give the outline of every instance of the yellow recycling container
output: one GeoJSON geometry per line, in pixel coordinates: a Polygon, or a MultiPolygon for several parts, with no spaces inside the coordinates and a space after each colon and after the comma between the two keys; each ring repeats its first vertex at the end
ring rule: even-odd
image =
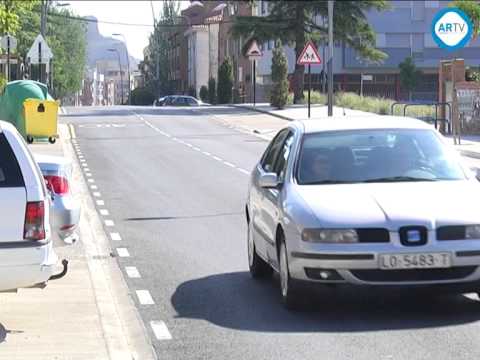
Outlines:
{"type": "Polygon", "coordinates": [[[23,113],[25,122],[25,126],[27,138],[27,142],[32,143],[35,139],[44,138],[48,138],[49,142],[53,144],[58,136],[58,132],[57,128],[58,122],[58,103],[53,100],[42,100],[29,98],[24,101],[23,106],[23,113]]]}

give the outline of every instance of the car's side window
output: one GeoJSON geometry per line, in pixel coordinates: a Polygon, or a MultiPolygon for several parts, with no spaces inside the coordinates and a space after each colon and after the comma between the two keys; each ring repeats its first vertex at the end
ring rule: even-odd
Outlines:
{"type": "Polygon", "coordinates": [[[292,148],[294,137],[294,133],[291,131],[289,131],[283,143],[274,166],[274,171],[277,175],[280,180],[284,180],[285,174],[287,167],[288,163],[288,159],[292,148]]]}
{"type": "Polygon", "coordinates": [[[272,141],[270,145],[262,158],[261,165],[265,172],[274,172],[274,167],[275,161],[279,152],[280,151],[285,138],[289,132],[288,130],[284,130],[277,134],[277,135],[272,141]]]}
{"type": "Polygon", "coordinates": [[[188,105],[192,106],[196,105],[196,101],[194,99],[190,98],[186,98],[188,105]]]}

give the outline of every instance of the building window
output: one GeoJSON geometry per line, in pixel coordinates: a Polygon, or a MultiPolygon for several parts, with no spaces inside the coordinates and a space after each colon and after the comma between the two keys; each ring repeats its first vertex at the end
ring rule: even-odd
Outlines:
{"type": "Polygon", "coordinates": [[[425,8],[439,8],[439,2],[438,0],[436,1],[425,1],[425,8]]]}
{"type": "Polygon", "coordinates": [[[376,36],[376,47],[381,48],[385,48],[386,46],[386,37],[385,33],[377,33],[376,36]]]}

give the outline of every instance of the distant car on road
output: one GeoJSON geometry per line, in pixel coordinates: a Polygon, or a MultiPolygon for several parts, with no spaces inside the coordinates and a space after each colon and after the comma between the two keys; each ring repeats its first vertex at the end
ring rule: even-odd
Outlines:
{"type": "Polygon", "coordinates": [[[45,180],[47,188],[51,194],[52,202],[52,217],[51,222],[53,230],[60,239],[70,243],[74,242],[79,238],[75,232],[80,219],[80,206],[78,202],[74,197],[71,191],[72,166],[71,161],[63,157],[35,154],[34,157],[39,166],[45,180]]]}
{"type": "Polygon", "coordinates": [[[179,95],[169,95],[171,96],[166,96],[157,100],[154,106],[206,106],[211,105],[206,103],[205,103],[191,96],[179,95]]]}
{"type": "Polygon", "coordinates": [[[432,126],[416,119],[376,116],[353,119],[337,118],[320,121],[293,122],[273,139],[252,173],[246,208],[248,228],[248,258],[251,275],[255,278],[271,274],[272,268],[279,273],[282,300],[288,308],[295,308],[305,286],[314,284],[395,285],[405,286],[436,285],[449,291],[480,291],[480,185],[474,173],[464,165],[458,154],[432,126]]]}
{"type": "MultiPolygon", "coordinates": [[[[53,248],[51,238],[50,215],[50,196],[47,190],[40,170],[23,139],[15,128],[10,124],[0,120],[0,265],[0,291],[13,290],[20,288],[38,286],[43,287],[51,277],[58,260],[53,248]]],[[[65,273],[67,264],[65,261],[64,266],[65,273]]]]}

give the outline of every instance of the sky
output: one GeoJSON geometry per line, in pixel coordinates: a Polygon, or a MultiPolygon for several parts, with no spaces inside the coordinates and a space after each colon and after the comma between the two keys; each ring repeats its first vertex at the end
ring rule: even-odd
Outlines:
{"type": "MultiPolygon", "coordinates": [[[[83,16],[95,16],[99,21],[116,22],[134,24],[142,24],[147,26],[136,26],[105,24],[99,22],[99,30],[102,35],[106,36],[110,36],[114,33],[120,33],[124,35],[126,39],[126,43],[129,53],[137,59],[143,59],[143,50],[148,44],[148,38],[153,29],[153,25],[152,2],[155,14],[158,19],[162,6],[162,1],[145,1],[141,0],[133,1],[98,1],[68,0],[61,3],[67,2],[70,8],[76,15],[83,16]]],[[[181,5],[181,9],[188,7],[190,1],[180,1],[181,5]]]]}

